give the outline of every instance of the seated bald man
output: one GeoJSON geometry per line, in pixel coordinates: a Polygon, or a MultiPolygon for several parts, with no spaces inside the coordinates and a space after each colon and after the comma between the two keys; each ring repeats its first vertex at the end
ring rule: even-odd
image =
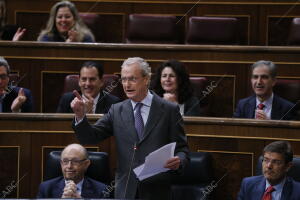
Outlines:
{"type": "Polygon", "coordinates": [[[90,160],[88,158],[88,154],[86,149],[82,146],[78,144],[70,144],[62,151],[61,158],[61,165],[63,176],[48,180],[40,184],[39,190],[37,198],[101,198],[104,196],[104,192],[106,185],[100,182],[94,180],[88,177],[84,176],[85,173],[90,164],[90,160]]]}

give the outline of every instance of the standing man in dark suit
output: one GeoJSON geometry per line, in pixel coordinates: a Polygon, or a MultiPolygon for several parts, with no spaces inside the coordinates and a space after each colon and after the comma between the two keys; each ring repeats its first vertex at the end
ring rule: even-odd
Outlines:
{"type": "Polygon", "coordinates": [[[78,144],[70,144],[62,151],[61,156],[61,167],[63,176],[51,179],[44,182],[40,184],[39,190],[37,198],[102,198],[104,193],[105,185],[88,177],[83,176],[90,164],[90,160],[88,158],[88,153],[86,149],[82,146],[78,144]]]}
{"type": "Polygon", "coordinates": [[[9,86],[9,80],[10,68],[7,61],[2,57],[0,57],[0,112],[32,112],[33,110],[32,96],[30,90],[23,88],[13,86],[9,86]]]}
{"type": "Polygon", "coordinates": [[[293,154],[291,146],[288,142],[284,141],[276,141],[266,146],[263,151],[263,160],[262,165],[263,175],[259,176],[249,177],[243,179],[238,197],[238,200],[300,200],[300,182],[295,182],[292,178],[287,176],[287,171],[292,167],[293,154]]]}
{"type": "Polygon", "coordinates": [[[120,103],[112,105],[108,113],[98,120],[94,125],[90,125],[87,120],[84,110],[85,104],[82,98],[76,93],[77,98],[72,101],[71,106],[75,114],[75,119],[73,123],[73,127],[78,138],[81,143],[96,143],[111,136],[115,136],[118,165],[115,178],[116,182],[115,198],[135,198],[159,200],[165,200],[170,199],[170,181],[175,172],[183,167],[188,160],[187,156],[188,150],[187,142],[183,127],[183,121],[178,106],[161,98],[148,90],[151,70],[148,63],[143,59],[135,56],[124,61],[121,67],[121,78],[124,91],[128,99],[120,103]],[[164,167],[173,170],[168,172],[162,173],[141,181],[138,180],[133,171],[134,168],[144,163],[146,155],[171,142],[176,142],[175,152],[175,156],[167,161],[164,167]]]}
{"type": "MultiPolygon", "coordinates": [[[[87,113],[107,113],[111,105],[120,101],[119,97],[114,96],[103,90],[103,78],[104,70],[102,65],[98,63],[92,61],[88,61],[83,64],[80,70],[79,79],[78,83],[81,89],[81,93],[83,97],[87,103],[88,107],[87,113]]],[[[58,113],[71,113],[73,112],[70,106],[71,101],[76,97],[72,92],[68,92],[63,95],[60,100],[57,110],[58,113]]]]}
{"type": "Polygon", "coordinates": [[[255,95],[246,98],[239,101],[235,112],[233,117],[242,118],[269,119],[280,120],[291,120],[295,118],[293,107],[294,105],[290,102],[280,97],[273,93],[273,88],[276,82],[276,67],[274,63],[270,61],[260,60],[262,61],[258,61],[252,65],[252,75],[251,80],[252,88],[255,94],[255,95]]]}

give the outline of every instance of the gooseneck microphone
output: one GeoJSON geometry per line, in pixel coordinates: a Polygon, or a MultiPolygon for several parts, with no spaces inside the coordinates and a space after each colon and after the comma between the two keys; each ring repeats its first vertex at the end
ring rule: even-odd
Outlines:
{"type": "Polygon", "coordinates": [[[133,152],[131,160],[129,167],[128,175],[127,178],[125,187],[124,192],[123,198],[125,199],[126,197],[127,190],[128,184],[130,177],[132,169],[132,167],[135,157],[135,153],[137,149],[136,143],[135,141],[133,148],[133,152]]]}

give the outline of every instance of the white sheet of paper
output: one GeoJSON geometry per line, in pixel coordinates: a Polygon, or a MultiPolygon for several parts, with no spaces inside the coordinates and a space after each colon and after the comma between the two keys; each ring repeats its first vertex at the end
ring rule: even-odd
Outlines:
{"type": "Polygon", "coordinates": [[[145,163],[137,167],[133,170],[137,177],[140,181],[157,174],[163,172],[170,170],[167,168],[163,168],[166,163],[166,161],[173,157],[174,157],[174,153],[176,144],[176,142],[172,143],[168,144],[150,153],[145,159],[145,163]]]}

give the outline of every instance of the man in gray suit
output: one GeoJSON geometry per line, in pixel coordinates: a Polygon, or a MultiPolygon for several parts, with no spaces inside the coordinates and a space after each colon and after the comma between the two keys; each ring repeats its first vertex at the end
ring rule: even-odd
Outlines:
{"type": "Polygon", "coordinates": [[[183,121],[178,106],[161,98],[148,90],[151,70],[148,63],[141,58],[135,57],[124,61],[121,67],[121,78],[124,91],[127,95],[128,99],[120,103],[114,104],[106,114],[93,125],[89,124],[84,112],[85,103],[77,92],[76,97],[70,104],[75,114],[75,118],[73,123],[73,127],[78,138],[81,143],[96,143],[110,136],[115,136],[118,164],[115,177],[116,183],[115,198],[124,198],[159,199],[165,200],[170,199],[170,193],[171,179],[174,175],[176,171],[180,171],[188,161],[188,148],[186,138],[183,127],[183,121]],[[139,182],[132,170],[145,162],[145,158],[148,154],[165,145],[172,142],[176,142],[175,156],[167,161],[164,167],[172,170],[170,171],[156,175],[139,182]],[[140,124],[146,125],[141,127],[140,124]]]}

